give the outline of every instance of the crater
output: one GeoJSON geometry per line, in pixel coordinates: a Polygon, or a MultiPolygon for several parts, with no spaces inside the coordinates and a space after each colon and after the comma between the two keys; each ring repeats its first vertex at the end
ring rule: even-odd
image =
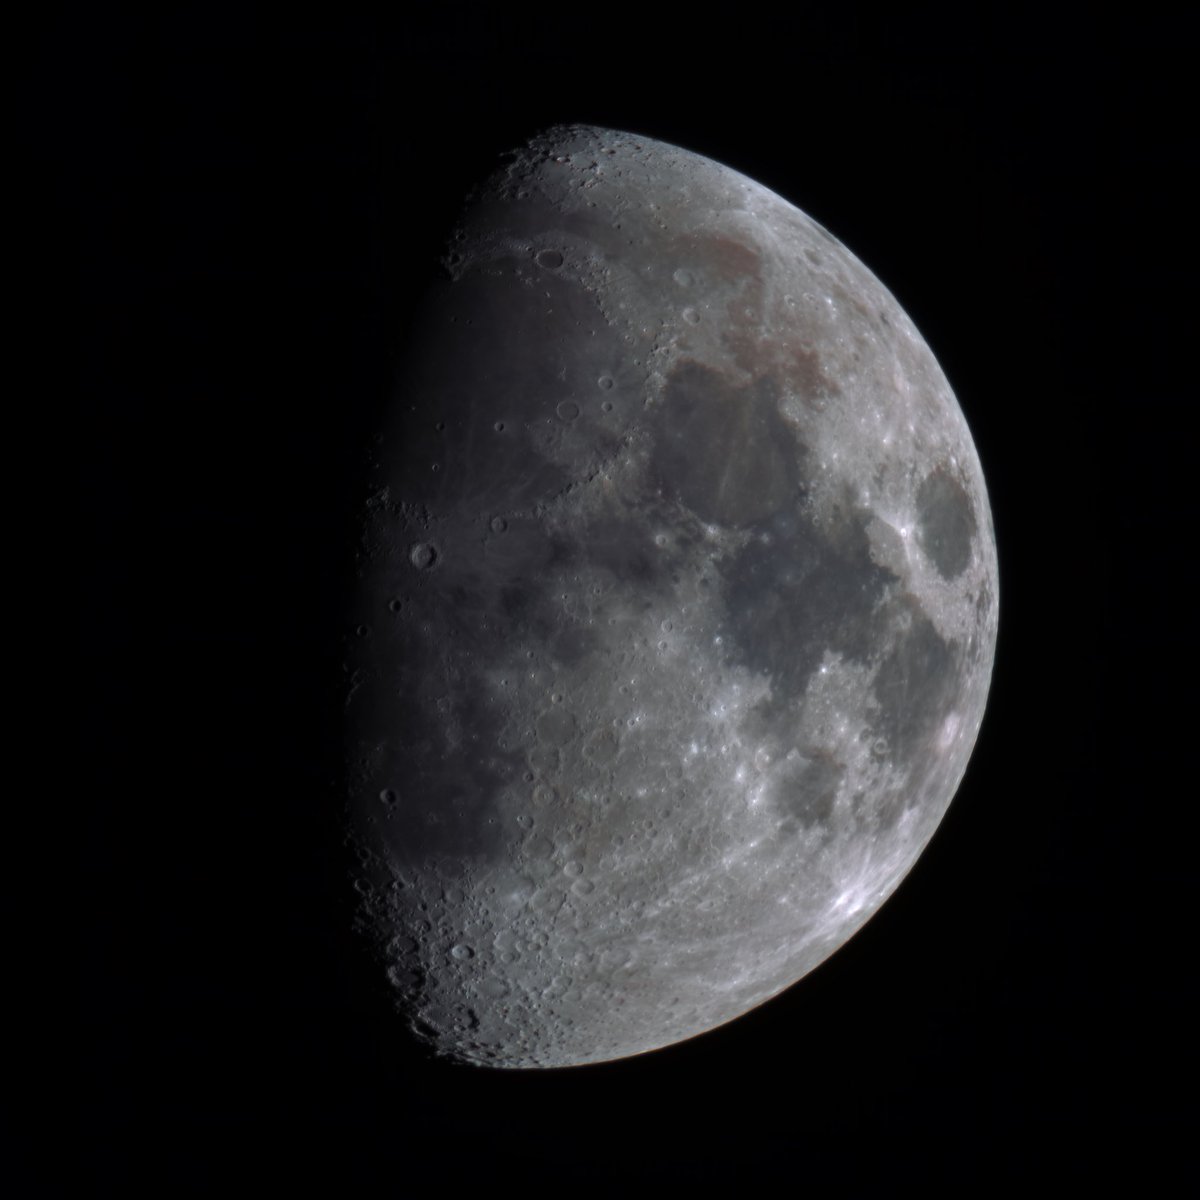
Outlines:
{"type": "Polygon", "coordinates": [[[438,548],[431,542],[421,542],[412,546],[409,553],[409,559],[413,566],[420,570],[428,570],[437,564],[439,557],[438,548]]]}
{"type": "Polygon", "coordinates": [[[572,712],[557,706],[544,712],[539,718],[536,725],[538,737],[550,747],[560,747],[566,745],[575,735],[576,723],[572,712]]]}

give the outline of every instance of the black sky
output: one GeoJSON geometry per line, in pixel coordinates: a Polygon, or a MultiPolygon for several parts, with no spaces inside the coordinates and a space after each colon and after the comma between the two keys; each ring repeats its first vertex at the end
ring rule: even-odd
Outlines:
{"type": "Polygon", "coordinates": [[[61,338],[48,371],[67,449],[84,703],[69,755],[83,767],[77,1075],[62,1103],[80,1117],[67,1157],[99,1196],[138,1182],[170,1194],[225,1194],[231,1170],[276,1179],[325,1170],[358,1183],[551,1189],[781,1186],[839,1196],[877,1195],[884,1186],[1176,1177],[1195,1168],[1194,788],[1181,765],[1194,755],[1191,434],[1192,210],[1183,175],[1195,153],[1181,24],[1147,14],[1114,21],[1083,11],[1049,21],[996,8],[952,22],[904,13],[882,22],[838,4],[784,19],[772,8],[560,11],[437,5],[414,17],[313,19],[211,8],[138,19],[69,8],[31,44],[18,108],[49,214],[43,302],[61,338]],[[349,907],[337,813],[338,637],[362,445],[383,405],[408,312],[465,189],[527,135],[560,120],[608,124],[683,145],[733,166],[784,195],[828,227],[894,291],[945,368],[976,439],[991,494],[1001,565],[1001,636],[989,710],[967,778],[934,842],[895,897],[853,942],[792,991],[726,1029],[638,1060],[559,1073],[492,1073],[428,1063],[407,1043],[346,924],[349,907]]]}

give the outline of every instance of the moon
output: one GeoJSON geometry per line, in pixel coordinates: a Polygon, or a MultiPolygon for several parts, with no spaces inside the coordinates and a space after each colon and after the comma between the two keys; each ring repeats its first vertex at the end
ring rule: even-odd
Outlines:
{"type": "Polygon", "coordinates": [[[606,1061],[655,1050],[724,1024],[790,987],[843,945],[897,888],[937,829],[963,776],[984,715],[996,640],[999,577],[985,478],[964,417],[930,349],[888,290],[843,244],[785,199],[723,164],[644,136],[588,126],[548,129],[511,154],[468,200],[410,339],[390,413],[374,446],[347,657],[348,831],[358,857],[362,921],[412,1030],[443,1057],[500,1068],[548,1068],[606,1061]]]}

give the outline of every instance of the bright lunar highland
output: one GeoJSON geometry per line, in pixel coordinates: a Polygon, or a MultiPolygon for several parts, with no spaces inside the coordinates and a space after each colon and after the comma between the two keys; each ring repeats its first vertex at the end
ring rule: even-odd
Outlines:
{"type": "Polygon", "coordinates": [[[997,558],[984,478],[966,422],[934,355],[891,294],[847,248],[785,199],[722,164],[649,138],[594,127],[556,127],[530,140],[469,198],[403,356],[394,404],[375,445],[347,658],[351,836],[359,857],[363,917],[411,1026],[443,1056],[511,1069],[597,1063],[660,1048],[730,1021],[789,987],[845,943],[895,890],[934,834],[963,776],[984,715],[997,631],[997,558]]]}

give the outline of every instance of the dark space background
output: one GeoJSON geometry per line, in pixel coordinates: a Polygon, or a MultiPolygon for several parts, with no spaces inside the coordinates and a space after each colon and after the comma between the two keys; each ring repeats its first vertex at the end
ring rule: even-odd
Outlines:
{"type": "Polygon", "coordinates": [[[619,8],[427,5],[387,18],[269,16],[250,5],[135,17],[66,6],[23,49],[17,109],[51,230],[39,293],[57,333],[47,375],[68,497],[79,725],[59,753],[85,781],[69,826],[80,835],[73,1005],[78,1048],[61,1097],[62,1163],[87,1181],[82,1194],[225,1194],[260,1185],[557,1190],[780,1186],[829,1196],[1130,1179],[1157,1191],[1196,1175],[1194,895],[1194,488],[1189,485],[1194,203],[1182,181],[1195,147],[1182,25],[1140,7],[1123,21],[1062,9],[1054,20],[993,8],[952,21],[904,12],[881,22],[846,6],[619,8]],[[560,1072],[497,1073],[430,1062],[411,1044],[349,923],[352,897],[339,825],[340,644],[364,441],[386,403],[407,319],[463,193],[508,148],[545,125],[572,119],[630,129],[724,161],[791,199],[841,238],[901,300],[944,366],[974,432],[990,490],[1001,561],[1001,631],[990,706],[966,780],[933,843],[893,899],[853,942],[788,993],[724,1029],[636,1060],[560,1072]]]}

